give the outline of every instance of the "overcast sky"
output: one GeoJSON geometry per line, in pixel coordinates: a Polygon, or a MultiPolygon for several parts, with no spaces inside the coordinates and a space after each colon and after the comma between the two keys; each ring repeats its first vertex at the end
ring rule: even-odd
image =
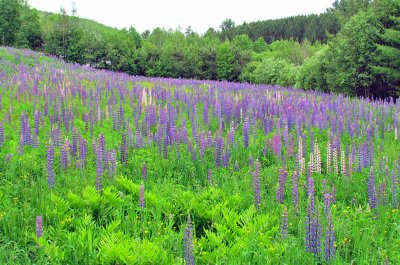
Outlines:
{"type": "MultiPolygon", "coordinates": [[[[91,0],[75,0],[76,6],[78,10],[78,17],[92,19],[103,24],[121,29],[134,26],[140,33],[147,29],[151,30],[156,27],[160,27],[176,29],[180,26],[183,31],[190,25],[193,30],[201,34],[205,33],[209,27],[213,27],[217,30],[224,19],[231,18],[237,26],[245,21],[250,22],[260,20],[264,20],[302,14],[321,13],[331,6],[334,0],[248,0],[244,1],[226,0],[113,0],[109,1],[91,0]]],[[[61,7],[64,7],[67,11],[71,10],[72,0],[28,0],[30,6],[43,11],[58,13],[61,7]]]]}

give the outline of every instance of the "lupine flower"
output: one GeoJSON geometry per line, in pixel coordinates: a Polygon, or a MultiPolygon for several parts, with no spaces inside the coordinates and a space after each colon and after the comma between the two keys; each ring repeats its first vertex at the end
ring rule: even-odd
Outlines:
{"type": "Polygon", "coordinates": [[[281,233],[282,239],[286,239],[288,236],[288,214],[286,206],[284,206],[283,209],[282,218],[281,229],[281,233]]]}
{"type": "Polygon", "coordinates": [[[73,128],[72,137],[72,143],[70,151],[71,157],[76,159],[77,158],[78,150],[78,133],[75,128],[73,128]]]}
{"type": "Polygon", "coordinates": [[[87,150],[87,146],[86,139],[85,141],[82,137],[80,140],[80,146],[79,144],[80,149],[79,152],[80,166],[83,168],[86,163],[87,150]]]}
{"type": "Polygon", "coordinates": [[[202,160],[204,158],[205,150],[205,143],[204,134],[202,133],[201,132],[199,141],[200,143],[200,156],[202,160]]]}
{"type": "Polygon", "coordinates": [[[287,172],[283,168],[281,169],[280,170],[279,177],[278,186],[276,194],[277,201],[282,204],[284,203],[284,188],[287,177],[287,172]]]}
{"type": "Polygon", "coordinates": [[[212,171],[213,170],[209,169],[207,175],[208,182],[211,184],[212,182],[212,171]]]}
{"type": "Polygon", "coordinates": [[[61,165],[63,169],[63,170],[67,170],[66,169],[68,165],[68,145],[69,147],[68,141],[65,141],[64,145],[62,147],[60,152],[61,154],[60,153],[61,159],[61,165]]]}
{"type": "Polygon", "coordinates": [[[3,146],[4,140],[4,129],[3,122],[0,122],[0,147],[3,146]]]}
{"type": "Polygon", "coordinates": [[[332,222],[332,216],[330,213],[328,217],[328,222],[326,230],[325,243],[325,260],[328,261],[328,262],[333,260],[335,255],[335,231],[332,222]]]}
{"type": "Polygon", "coordinates": [[[277,159],[281,159],[282,148],[281,135],[279,129],[278,131],[273,137],[273,149],[275,156],[276,156],[279,158],[277,159]]]}
{"type": "Polygon", "coordinates": [[[188,214],[187,221],[187,225],[185,229],[184,238],[184,256],[185,264],[190,265],[195,265],[194,260],[193,241],[193,231],[191,219],[190,214],[188,214]]]}
{"type": "Polygon", "coordinates": [[[54,158],[54,148],[52,143],[51,140],[47,149],[47,163],[48,181],[49,187],[52,189],[54,189],[54,182],[55,184],[54,176],[55,176],[53,164],[54,158]]]}
{"type": "Polygon", "coordinates": [[[38,238],[42,237],[43,233],[43,223],[42,216],[36,216],[36,230],[35,228],[36,233],[36,237],[38,238]]]}
{"type": "MultiPolygon", "coordinates": [[[[165,135],[164,139],[163,148],[163,156],[166,160],[168,157],[168,139],[165,135]]],[[[189,145],[192,147],[191,141],[189,145]]],[[[194,153],[192,152],[191,152],[192,154],[194,153]]]]}
{"type": "Polygon", "coordinates": [[[256,159],[252,176],[253,187],[254,193],[254,204],[255,204],[257,208],[259,208],[261,204],[260,191],[260,179],[259,174],[260,168],[260,164],[258,160],[259,159],[256,159]]]}
{"type": "Polygon", "coordinates": [[[373,167],[371,166],[369,179],[368,186],[368,194],[369,204],[371,208],[375,208],[376,206],[375,188],[374,183],[374,176],[373,167]]]}
{"type": "Polygon", "coordinates": [[[127,165],[128,163],[128,151],[126,135],[124,132],[122,135],[122,141],[121,145],[120,152],[121,157],[120,157],[122,165],[127,165]]]}
{"type": "Polygon", "coordinates": [[[102,182],[103,170],[103,161],[102,159],[103,155],[101,147],[100,146],[97,148],[96,155],[96,190],[100,192],[102,191],[103,186],[102,182]]]}
{"type": "Polygon", "coordinates": [[[34,114],[34,135],[37,136],[38,136],[39,132],[39,113],[37,109],[34,114]]]}
{"type": "Polygon", "coordinates": [[[144,184],[141,184],[140,187],[140,208],[143,209],[145,208],[145,189],[144,184]]]}
{"type": "Polygon", "coordinates": [[[249,147],[249,142],[250,130],[250,126],[249,121],[247,116],[244,120],[243,127],[243,139],[244,147],[247,148],[249,147]]]}
{"type": "Polygon", "coordinates": [[[227,167],[228,163],[228,155],[226,151],[225,151],[222,153],[221,160],[222,167],[227,167]]]}
{"type": "Polygon", "coordinates": [[[323,195],[324,213],[327,215],[329,213],[331,204],[332,202],[331,197],[332,197],[328,190],[327,184],[327,180],[325,178],[323,181],[323,195]]]}
{"type": "Polygon", "coordinates": [[[108,173],[110,177],[114,177],[116,174],[116,150],[113,149],[108,152],[108,173]]]}
{"type": "Polygon", "coordinates": [[[249,162],[248,163],[249,167],[252,167],[254,163],[254,160],[252,156],[250,154],[249,158],[249,162]]]}
{"type": "Polygon", "coordinates": [[[310,197],[307,210],[306,221],[306,252],[310,252],[314,254],[314,256],[316,256],[320,253],[321,249],[321,225],[319,217],[318,208],[313,209],[313,205],[310,197]]]}
{"type": "Polygon", "coordinates": [[[219,135],[218,134],[215,138],[215,143],[214,158],[216,166],[220,166],[222,161],[221,160],[222,153],[224,141],[222,137],[219,135]]]}

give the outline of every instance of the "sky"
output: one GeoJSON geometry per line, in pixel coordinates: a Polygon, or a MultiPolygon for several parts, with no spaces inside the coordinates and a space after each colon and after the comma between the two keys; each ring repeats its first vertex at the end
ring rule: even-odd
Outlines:
{"type": "MultiPolygon", "coordinates": [[[[132,26],[141,33],[147,29],[152,30],[157,27],[168,29],[180,29],[183,31],[189,26],[196,32],[202,34],[206,32],[208,28],[212,27],[218,29],[222,22],[228,18],[232,19],[236,25],[241,25],[244,21],[249,22],[286,17],[295,15],[308,14],[318,14],[324,12],[327,8],[331,7],[334,0],[247,0],[243,1],[235,0],[131,0],[113,0],[109,1],[97,0],[75,0],[75,4],[78,10],[77,15],[82,18],[91,19],[106,25],[120,29],[132,26]]],[[[30,6],[39,10],[58,13],[63,6],[69,12],[72,6],[72,0],[27,0],[30,6]]]]}

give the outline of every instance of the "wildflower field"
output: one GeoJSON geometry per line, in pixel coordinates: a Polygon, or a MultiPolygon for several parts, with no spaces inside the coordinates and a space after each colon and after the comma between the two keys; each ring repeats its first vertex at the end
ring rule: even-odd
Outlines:
{"type": "Polygon", "coordinates": [[[400,148],[399,135],[400,101],[373,101],[280,87],[222,82],[137,77],[62,62],[35,52],[2,47],[0,51],[0,264],[400,264],[400,148]]]}

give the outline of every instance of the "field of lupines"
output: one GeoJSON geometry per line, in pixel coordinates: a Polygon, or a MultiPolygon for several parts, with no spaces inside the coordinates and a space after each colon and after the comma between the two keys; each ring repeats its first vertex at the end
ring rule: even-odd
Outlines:
{"type": "Polygon", "coordinates": [[[400,103],[371,101],[278,87],[217,82],[136,77],[69,64],[26,50],[0,48],[0,264],[324,264],[399,264],[400,260],[400,156],[399,131],[400,103]]]}

